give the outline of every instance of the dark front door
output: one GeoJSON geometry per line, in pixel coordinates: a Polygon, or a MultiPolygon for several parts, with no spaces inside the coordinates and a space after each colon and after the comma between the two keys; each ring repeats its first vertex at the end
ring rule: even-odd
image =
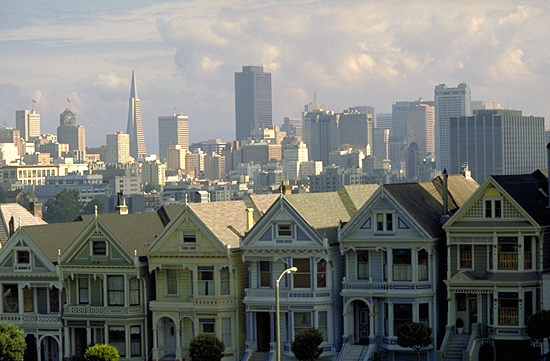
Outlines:
{"type": "Polygon", "coordinates": [[[471,333],[472,331],[472,325],[477,322],[477,296],[475,295],[470,295],[469,302],[469,327],[471,333]]]}
{"type": "Polygon", "coordinates": [[[358,301],[356,303],[356,315],[355,319],[356,321],[356,328],[358,336],[358,343],[364,345],[369,345],[369,310],[366,304],[362,302],[358,301]]]}
{"type": "Polygon", "coordinates": [[[76,328],[75,331],[75,357],[77,361],[81,361],[84,360],[84,353],[87,347],[87,336],[86,329],[84,328],[76,328]]]}
{"type": "Polygon", "coordinates": [[[270,314],[267,312],[257,312],[256,315],[257,342],[257,351],[270,351],[271,328],[270,319],[270,314]]]}

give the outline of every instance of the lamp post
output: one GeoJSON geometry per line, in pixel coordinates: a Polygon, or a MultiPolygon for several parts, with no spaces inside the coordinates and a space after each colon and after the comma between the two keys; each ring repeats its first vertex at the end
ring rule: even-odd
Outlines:
{"type": "Polygon", "coordinates": [[[277,361],[281,361],[281,352],[280,331],[280,316],[279,293],[279,285],[281,280],[285,274],[289,274],[298,270],[297,267],[290,267],[292,268],[285,269],[280,275],[276,281],[276,331],[277,353],[277,361]]]}

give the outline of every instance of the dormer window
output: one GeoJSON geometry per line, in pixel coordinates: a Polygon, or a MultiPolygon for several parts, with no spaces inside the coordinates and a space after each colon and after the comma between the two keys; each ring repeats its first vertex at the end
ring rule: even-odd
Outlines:
{"type": "Polygon", "coordinates": [[[498,190],[494,188],[490,188],[485,194],[485,218],[502,218],[502,197],[498,190]]]}
{"type": "Polygon", "coordinates": [[[17,251],[17,263],[21,265],[24,264],[28,265],[29,263],[30,265],[30,255],[29,251],[17,251]]]}
{"type": "Polygon", "coordinates": [[[183,235],[183,243],[187,244],[190,243],[196,243],[197,240],[195,232],[184,232],[183,235]]]}
{"type": "Polygon", "coordinates": [[[107,249],[106,242],[104,241],[94,241],[92,247],[93,245],[93,255],[100,256],[105,256],[107,253],[107,249]]]}
{"type": "Polygon", "coordinates": [[[277,227],[277,236],[280,237],[292,237],[292,228],[291,224],[278,224],[277,227]]]}
{"type": "Polygon", "coordinates": [[[383,232],[393,232],[393,213],[377,213],[376,216],[376,231],[383,232]]]}

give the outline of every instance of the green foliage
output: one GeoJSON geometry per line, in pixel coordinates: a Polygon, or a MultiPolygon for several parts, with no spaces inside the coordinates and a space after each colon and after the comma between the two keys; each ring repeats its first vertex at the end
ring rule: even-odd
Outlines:
{"type": "Polygon", "coordinates": [[[153,191],[158,191],[158,189],[157,185],[148,183],[144,186],[144,192],[147,193],[151,193],[153,191]]]}
{"type": "Polygon", "coordinates": [[[405,323],[398,326],[395,333],[397,337],[397,344],[400,346],[410,348],[417,352],[418,360],[420,361],[420,353],[423,348],[430,346],[433,342],[433,330],[428,326],[422,323],[413,322],[411,323],[405,323]]]}
{"type": "Polygon", "coordinates": [[[294,339],[291,343],[291,350],[299,361],[312,361],[317,360],[324,350],[318,346],[323,342],[324,338],[321,332],[314,328],[308,328],[304,329],[297,333],[294,339]]]}
{"type": "Polygon", "coordinates": [[[83,205],[79,198],[79,191],[76,189],[69,190],[65,187],[61,192],[56,195],[55,198],[48,200],[45,205],[44,220],[50,223],[69,222],[73,221],[78,217],[83,205]]]}
{"type": "Polygon", "coordinates": [[[94,198],[87,203],[83,208],[82,210],[82,214],[95,214],[95,207],[97,204],[97,208],[98,214],[102,212],[104,208],[104,204],[94,197],[94,198]]]}
{"type": "Polygon", "coordinates": [[[120,357],[118,350],[115,346],[108,344],[96,344],[87,348],[84,354],[84,361],[118,361],[120,357]]]}
{"type": "Polygon", "coordinates": [[[219,339],[213,334],[200,334],[192,339],[190,343],[189,352],[192,361],[219,361],[224,356],[225,348],[226,348],[224,342],[219,339]]]}
{"type": "Polygon", "coordinates": [[[0,361],[23,361],[26,347],[26,344],[23,331],[13,324],[4,323],[0,323],[0,361]]]}
{"type": "Polygon", "coordinates": [[[533,339],[538,340],[546,338],[550,338],[550,310],[540,310],[537,312],[528,319],[527,326],[527,332],[529,336],[533,339]]]}

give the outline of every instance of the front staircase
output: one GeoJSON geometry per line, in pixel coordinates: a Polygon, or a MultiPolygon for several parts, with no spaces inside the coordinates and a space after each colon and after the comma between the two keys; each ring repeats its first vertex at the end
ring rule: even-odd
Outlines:
{"type": "Polygon", "coordinates": [[[451,339],[444,358],[445,361],[462,361],[462,356],[463,352],[467,349],[470,337],[469,333],[460,335],[458,334],[454,334],[451,339]]]}
{"type": "Polygon", "coordinates": [[[343,356],[342,361],[356,361],[361,360],[364,358],[367,351],[368,347],[367,345],[352,345],[350,344],[347,349],[346,352],[343,356]]]}
{"type": "Polygon", "coordinates": [[[257,352],[253,352],[248,360],[249,361],[265,361],[267,357],[268,353],[269,352],[265,352],[255,351],[257,352]]]}

